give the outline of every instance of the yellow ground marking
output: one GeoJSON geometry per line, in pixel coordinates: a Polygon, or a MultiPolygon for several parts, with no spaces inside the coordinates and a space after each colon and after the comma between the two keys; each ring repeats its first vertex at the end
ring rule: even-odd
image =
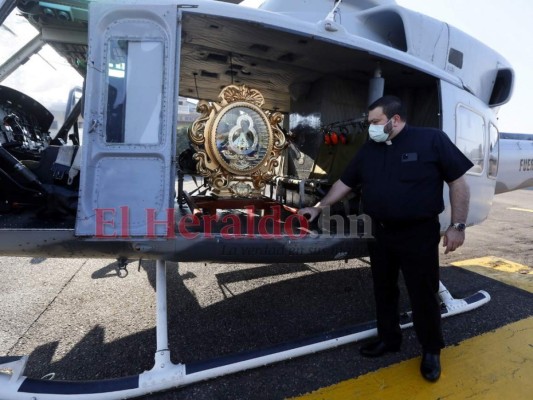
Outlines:
{"type": "Polygon", "coordinates": [[[490,257],[485,257],[455,262],[451,263],[451,264],[491,278],[533,293],[533,267],[506,260],[501,258],[489,256],[490,257]]]}
{"type": "MultiPolygon", "coordinates": [[[[405,361],[362,376],[339,383],[296,398],[300,400],[349,400],[354,399],[377,400],[385,399],[396,400],[419,400],[434,399],[461,400],[465,399],[474,400],[524,399],[531,398],[533,388],[533,316],[487,333],[465,340],[456,346],[444,348],[441,355],[442,373],[440,380],[435,383],[426,382],[419,373],[420,357],[405,361]]],[[[456,262],[451,264],[521,288],[533,294],[533,271],[532,267],[495,257],[484,257],[456,262]]],[[[353,362],[365,362],[362,359],[353,362]]]]}
{"type": "MultiPolygon", "coordinates": [[[[528,399],[533,391],[533,316],[473,338],[467,339],[456,346],[444,348],[441,355],[442,373],[440,380],[435,383],[426,382],[421,376],[419,371],[420,357],[405,361],[359,377],[295,398],[301,400],[348,400],[352,399],[379,400],[385,399],[390,400],[422,400],[433,399],[462,400],[466,399],[475,400],[528,399]]],[[[361,359],[353,362],[365,362],[361,359]]]]}
{"type": "Polygon", "coordinates": [[[520,211],[529,212],[533,213],[533,209],[528,209],[512,207],[510,207],[506,209],[520,211]]]}

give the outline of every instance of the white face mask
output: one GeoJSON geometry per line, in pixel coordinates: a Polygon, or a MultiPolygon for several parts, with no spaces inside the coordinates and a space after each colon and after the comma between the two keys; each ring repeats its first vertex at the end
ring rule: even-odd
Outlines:
{"type": "Polygon", "coordinates": [[[385,125],[379,125],[371,124],[368,129],[370,138],[376,142],[384,142],[389,139],[388,138],[392,130],[393,129],[388,129],[389,133],[385,133],[385,127],[391,122],[392,118],[391,119],[387,121],[385,125]]]}

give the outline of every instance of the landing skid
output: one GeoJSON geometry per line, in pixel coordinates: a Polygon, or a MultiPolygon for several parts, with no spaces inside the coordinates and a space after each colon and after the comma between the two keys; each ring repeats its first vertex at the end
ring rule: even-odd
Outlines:
{"type": "MultiPolygon", "coordinates": [[[[29,378],[22,376],[28,357],[8,357],[0,358],[0,371],[11,370],[11,374],[0,373],[0,399],[12,400],[32,398],[42,400],[75,399],[96,399],[101,400],[130,398],[182,386],[228,374],[258,367],[288,359],[313,353],[376,336],[377,332],[375,321],[358,325],[354,327],[262,350],[238,354],[227,357],[189,364],[172,364],[168,344],[166,279],[166,266],[164,261],[158,260],[156,264],[156,289],[157,312],[156,331],[157,349],[153,368],[138,375],[123,378],[93,381],[58,381],[29,378]]],[[[442,302],[442,318],[472,310],[488,302],[491,298],[487,292],[481,291],[463,299],[454,299],[446,288],[440,283],[439,292],[442,302]]],[[[401,328],[412,327],[411,313],[406,313],[401,316],[401,328]]]]}

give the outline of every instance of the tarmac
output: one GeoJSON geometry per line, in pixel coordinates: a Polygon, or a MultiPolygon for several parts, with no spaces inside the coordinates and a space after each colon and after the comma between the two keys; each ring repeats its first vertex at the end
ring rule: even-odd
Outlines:
{"type": "MultiPolygon", "coordinates": [[[[441,252],[441,279],[455,298],[462,298],[483,289],[491,295],[491,301],[478,309],[442,320],[446,346],[442,355],[443,375],[436,384],[424,382],[418,371],[420,351],[413,329],[405,329],[402,351],[376,359],[365,359],[359,355],[359,343],[345,345],[329,350],[151,395],[148,399],[331,399],[372,398],[403,399],[524,399],[533,393],[533,264],[533,190],[521,190],[496,196],[488,219],[480,225],[467,228],[465,245],[447,256],[441,252]]],[[[127,278],[118,278],[115,261],[99,259],[48,259],[0,257],[0,356],[30,355],[25,376],[61,380],[90,380],[134,375],[153,368],[155,348],[155,261],[129,263],[127,278]]],[[[175,363],[189,363],[269,347],[373,320],[374,312],[368,259],[317,263],[261,265],[185,263],[167,265],[170,358],[175,363]]],[[[402,290],[402,311],[410,307],[402,290]]]]}

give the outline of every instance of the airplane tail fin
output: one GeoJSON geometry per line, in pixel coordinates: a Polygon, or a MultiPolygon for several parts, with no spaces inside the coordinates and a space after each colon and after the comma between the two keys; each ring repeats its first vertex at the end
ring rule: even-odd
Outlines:
{"type": "Polygon", "coordinates": [[[499,165],[495,193],[498,194],[528,187],[533,187],[533,134],[501,133],[499,137],[499,165]]]}

